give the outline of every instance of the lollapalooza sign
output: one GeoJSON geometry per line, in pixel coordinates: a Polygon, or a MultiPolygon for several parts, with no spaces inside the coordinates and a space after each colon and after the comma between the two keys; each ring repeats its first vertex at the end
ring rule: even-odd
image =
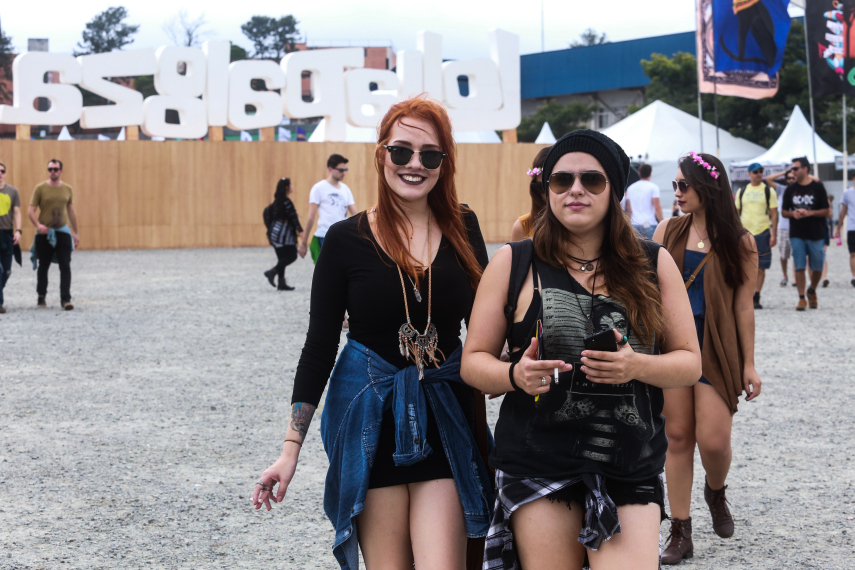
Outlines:
{"type": "Polygon", "coordinates": [[[148,136],[191,139],[204,137],[210,126],[242,130],[278,126],[283,115],[290,118],[325,117],[325,140],[345,141],[346,122],[356,127],[374,127],[392,104],[423,92],[444,104],[457,131],[516,129],[520,121],[520,69],[518,36],[502,30],[489,31],[490,58],[442,62],[442,36],[420,31],[416,50],[398,51],[396,71],[364,68],[363,48],[307,50],[287,54],[279,64],[268,60],[244,60],[230,63],[230,42],[207,42],[200,48],[171,46],[79,56],[44,52],[27,52],[16,57],[13,64],[13,105],[0,105],[0,123],[30,125],[69,125],[79,121],[82,128],[91,129],[139,125],[148,136]],[[157,94],[144,99],[140,92],[118,84],[107,78],[153,75],[157,94]],[[83,106],[81,92],[75,85],[111,101],[111,105],[83,106]],[[302,72],[311,72],[313,101],[302,100],[302,72]],[[458,79],[462,75],[469,79],[469,95],[460,94],[458,79]],[[50,100],[50,109],[41,112],[33,103],[40,97],[50,100]],[[252,90],[252,80],[264,80],[266,87],[277,92],[252,90]],[[180,124],[166,123],[166,110],[176,110],[180,124]],[[59,83],[45,83],[46,72],[58,74],[59,83]],[[247,105],[255,108],[255,113],[247,113],[247,105]]]}

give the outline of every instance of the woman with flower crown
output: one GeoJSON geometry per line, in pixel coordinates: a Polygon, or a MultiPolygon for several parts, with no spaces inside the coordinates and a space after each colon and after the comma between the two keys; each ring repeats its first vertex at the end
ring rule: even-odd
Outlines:
{"type": "Polygon", "coordinates": [[[527,176],[531,177],[529,192],[531,199],[531,212],[522,216],[514,223],[512,230],[511,237],[512,242],[519,241],[532,236],[535,221],[545,207],[545,201],[543,197],[542,186],[542,171],[545,160],[552,146],[541,149],[535,157],[532,164],[532,168],[527,171],[527,176]]]}
{"type": "Polygon", "coordinates": [[[671,532],[661,560],[663,564],[676,564],[693,556],[692,527],[690,512],[695,446],[699,449],[705,475],[704,497],[710,509],[714,531],[719,537],[728,538],[734,534],[734,525],[725,494],[725,482],[732,458],[731,439],[732,420],[741,394],[745,392],[747,402],[760,395],[762,382],[754,366],[754,327],[753,293],[757,274],[758,253],[753,236],[743,228],[733,198],[730,184],[722,164],[714,155],[693,153],[680,159],[673,187],[678,205],[686,215],[662,221],[652,238],[666,247],[682,273],[691,305],[701,350],[703,375],[695,385],[665,391],[666,433],[669,441],[665,467],[668,497],[672,515],[671,532]]]}

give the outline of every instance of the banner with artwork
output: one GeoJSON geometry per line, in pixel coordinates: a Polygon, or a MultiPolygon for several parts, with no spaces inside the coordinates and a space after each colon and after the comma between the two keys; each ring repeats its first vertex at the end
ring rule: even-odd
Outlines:
{"type": "Polygon", "coordinates": [[[811,79],[814,97],[829,94],[840,94],[855,95],[855,25],[855,0],[811,0],[806,7],[806,19],[808,35],[808,49],[811,66],[811,79]]]}
{"type": "Polygon", "coordinates": [[[778,75],[790,26],[790,17],[787,12],[787,0],[699,0],[697,18],[697,42],[698,68],[700,91],[756,99],[774,96],[778,87],[778,75]]]}

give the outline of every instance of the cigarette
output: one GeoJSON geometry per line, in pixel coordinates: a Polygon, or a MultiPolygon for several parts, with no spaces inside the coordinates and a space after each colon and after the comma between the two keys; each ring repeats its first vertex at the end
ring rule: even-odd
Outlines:
{"type": "Polygon", "coordinates": [[[557,384],[559,383],[558,379],[559,371],[558,367],[555,367],[554,370],[554,380],[555,384],[557,384]]]}

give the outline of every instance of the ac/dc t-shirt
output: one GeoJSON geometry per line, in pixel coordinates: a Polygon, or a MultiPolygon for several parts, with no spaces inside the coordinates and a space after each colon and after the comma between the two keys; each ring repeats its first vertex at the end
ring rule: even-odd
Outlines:
{"type": "MultiPolygon", "coordinates": [[[[782,211],[794,211],[803,208],[810,211],[827,209],[829,205],[827,193],[823,183],[816,181],[812,181],[805,186],[798,183],[791,184],[784,193],[782,211]]],[[[823,228],[826,223],[826,218],[822,217],[811,216],[800,219],[790,218],[790,238],[796,238],[813,241],[823,239],[823,228]]]]}

